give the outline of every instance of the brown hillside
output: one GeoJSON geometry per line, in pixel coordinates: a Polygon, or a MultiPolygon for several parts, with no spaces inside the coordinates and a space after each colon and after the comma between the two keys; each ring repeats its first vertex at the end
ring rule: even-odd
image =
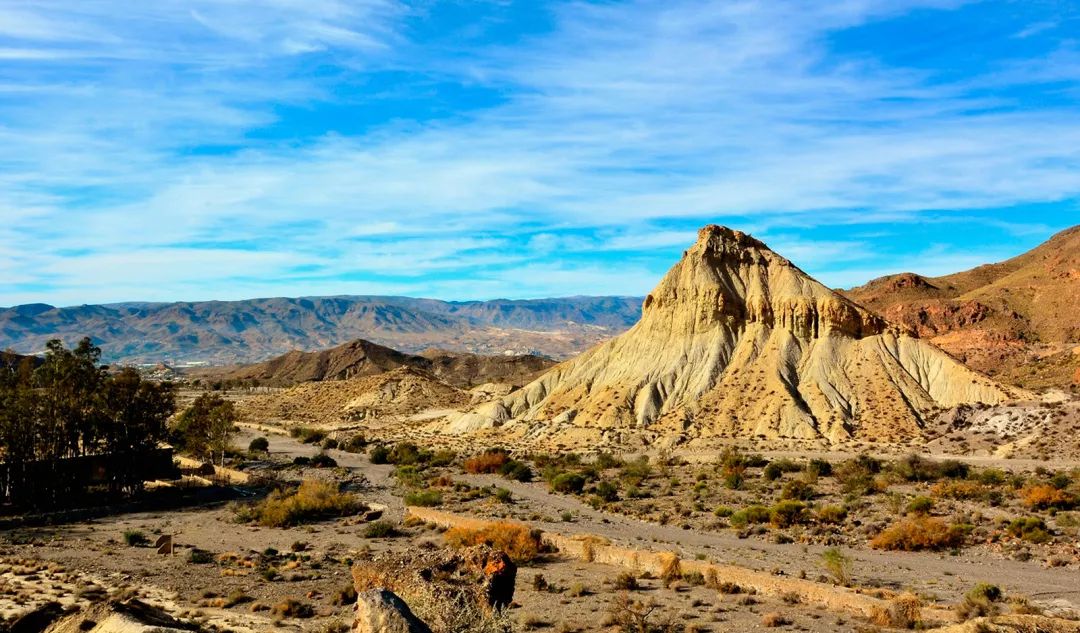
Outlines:
{"type": "Polygon", "coordinates": [[[889,326],[882,318],[825,287],[751,236],[719,226],[704,227],[698,239],[645,300],[640,321],[626,333],[556,367],[522,389],[467,414],[451,416],[443,429],[456,434],[498,427],[530,437],[546,437],[567,443],[589,444],[619,440],[633,433],[673,442],[708,436],[815,438],[905,441],[920,437],[926,417],[939,407],[971,402],[997,403],[1011,396],[1010,391],[959,363],[932,345],[889,326]]]}
{"type": "Polygon", "coordinates": [[[247,400],[242,404],[245,415],[253,420],[326,426],[382,420],[394,421],[429,409],[442,409],[464,406],[470,401],[467,393],[443,382],[428,372],[410,367],[400,367],[388,372],[336,381],[305,382],[276,393],[262,395],[247,400]]]}
{"type": "Polygon", "coordinates": [[[202,372],[204,377],[220,379],[253,380],[264,386],[289,386],[310,381],[339,381],[358,377],[375,375],[403,367],[410,367],[431,373],[444,382],[462,388],[490,382],[511,384],[521,386],[555,363],[551,360],[534,355],[495,355],[489,356],[440,350],[428,350],[419,355],[406,354],[365,340],[356,340],[333,348],[314,352],[293,351],[267,361],[230,370],[202,372]]]}
{"type": "Polygon", "coordinates": [[[880,278],[843,293],[849,298],[885,316],[887,320],[928,339],[977,369],[1018,385],[1035,388],[1076,384],[1076,372],[1080,370],[1080,357],[1072,352],[1080,343],[1080,228],[1074,227],[1057,234],[1038,247],[1012,259],[941,277],[929,278],[907,273],[880,278]]]}

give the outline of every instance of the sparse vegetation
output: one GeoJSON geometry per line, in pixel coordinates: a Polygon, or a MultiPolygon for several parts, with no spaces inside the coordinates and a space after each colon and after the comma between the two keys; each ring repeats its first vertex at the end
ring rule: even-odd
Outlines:
{"type": "Polygon", "coordinates": [[[297,489],[288,492],[280,490],[272,492],[267,498],[258,504],[238,507],[237,518],[243,522],[252,521],[267,527],[287,527],[328,518],[354,514],[362,508],[362,504],[354,494],[338,491],[338,486],[330,482],[315,480],[304,480],[297,489]]]}
{"type": "Polygon", "coordinates": [[[535,560],[542,551],[539,534],[522,525],[505,522],[501,522],[480,529],[452,528],[445,533],[445,539],[448,544],[455,547],[463,547],[480,544],[485,544],[504,551],[515,563],[525,563],[535,560]]]}

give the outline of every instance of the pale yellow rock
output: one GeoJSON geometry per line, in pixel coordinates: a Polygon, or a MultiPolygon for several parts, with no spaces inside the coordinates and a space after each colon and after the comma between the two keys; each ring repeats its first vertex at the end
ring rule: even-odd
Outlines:
{"type": "Polygon", "coordinates": [[[918,436],[926,416],[935,408],[980,402],[993,404],[1025,394],[1010,390],[969,369],[928,342],[900,333],[878,316],[834,292],[749,235],[711,224],[700,231],[698,240],[645,299],[640,320],[631,330],[555,367],[530,384],[502,398],[445,421],[444,432],[464,434],[497,427],[527,438],[592,439],[629,430],[649,429],[667,436],[700,437],[729,435],[742,437],[901,440],[918,436]]]}

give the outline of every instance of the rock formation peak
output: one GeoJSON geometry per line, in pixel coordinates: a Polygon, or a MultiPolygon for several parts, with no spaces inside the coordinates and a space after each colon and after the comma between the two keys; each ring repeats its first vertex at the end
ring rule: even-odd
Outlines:
{"type": "Polygon", "coordinates": [[[705,436],[825,438],[835,441],[853,438],[904,441],[919,437],[926,416],[938,407],[970,402],[997,403],[1013,394],[984,376],[974,372],[931,345],[891,327],[877,315],[828,288],[748,234],[715,224],[700,229],[698,238],[644,300],[640,321],[627,332],[553,368],[534,382],[496,402],[451,419],[446,428],[454,433],[494,427],[535,437],[549,436],[565,443],[609,442],[634,433],[675,442],[705,436]]]}

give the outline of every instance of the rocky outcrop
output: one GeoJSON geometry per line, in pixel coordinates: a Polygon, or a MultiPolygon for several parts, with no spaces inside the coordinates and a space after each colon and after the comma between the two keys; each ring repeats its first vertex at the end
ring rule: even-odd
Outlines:
{"type": "Polygon", "coordinates": [[[408,605],[392,591],[381,589],[373,589],[358,594],[354,610],[353,633],[431,633],[431,629],[414,615],[408,605]]]}
{"type": "Polygon", "coordinates": [[[996,403],[1018,394],[967,368],[937,348],[887,323],[884,319],[822,285],[756,239],[741,232],[714,225],[701,229],[698,239],[644,301],[640,321],[626,333],[556,367],[523,388],[499,400],[447,419],[441,430],[460,434],[493,428],[525,438],[547,438],[561,443],[591,445],[644,433],[651,440],[683,441],[709,436],[895,441],[919,438],[926,416],[936,408],[974,402],[996,403]]]}
{"type": "Polygon", "coordinates": [[[111,601],[96,604],[67,616],[45,629],[45,633],[180,633],[201,630],[198,626],[175,619],[162,610],[137,600],[111,601]]]}
{"type": "Polygon", "coordinates": [[[504,608],[512,602],[515,590],[517,567],[505,553],[487,546],[481,545],[458,550],[432,548],[398,553],[386,552],[370,560],[357,562],[352,569],[355,588],[358,593],[375,589],[388,589],[406,598],[419,595],[442,603],[475,606],[488,610],[504,608]]]}
{"type": "Polygon", "coordinates": [[[976,369],[986,372],[1003,381],[1030,388],[1067,387],[1072,374],[1067,363],[1047,364],[1038,362],[1049,355],[1064,353],[1080,341],[1080,328],[1075,317],[1080,295],[1080,227],[1074,227],[1057,234],[1036,248],[1006,261],[940,277],[928,278],[909,273],[884,277],[844,292],[847,297],[885,316],[888,321],[926,338],[976,369]]]}

